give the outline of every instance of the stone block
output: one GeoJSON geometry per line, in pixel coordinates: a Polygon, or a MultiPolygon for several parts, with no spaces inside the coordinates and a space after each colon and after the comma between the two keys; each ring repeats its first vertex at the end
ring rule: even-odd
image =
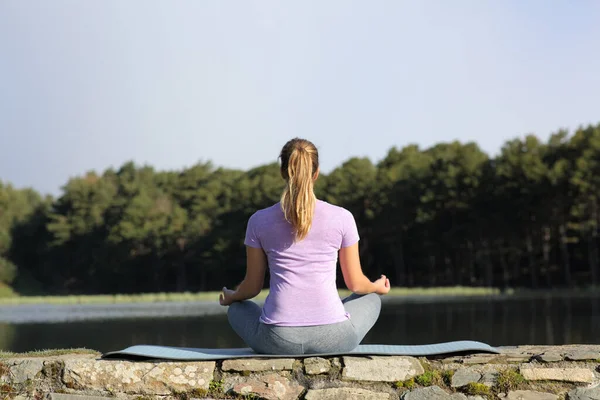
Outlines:
{"type": "Polygon", "coordinates": [[[580,387],[573,390],[567,393],[567,400],[600,400],[600,386],[597,385],[592,387],[580,387]]]}
{"type": "Polygon", "coordinates": [[[451,386],[456,388],[465,386],[470,383],[474,383],[479,382],[482,376],[479,372],[475,371],[465,368],[461,368],[456,371],[452,377],[451,386]]]}
{"type": "Polygon", "coordinates": [[[65,366],[63,381],[67,387],[83,389],[109,391],[133,394],[166,395],[174,391],[185,392],[194,389],[202,389],[207,390],[212,379],[215,367],[215,362],[166,362],[161,363],[139,362],[75,359],[65,359],[65,366]]]}
{"type": "Polygon", "coordinates": [[[556,353],[545,353],[534,356],[534,359],[539,361],[548,363],[551,362],[558,362],[563,360],[563,358],[560,354],[556,353]]]}
{"type": "Polygon", "coordinates": [[[344,367],[342,371],[342,376],[344,380],[390,382],[403,381],[424,373],[424,369],[418,360],[413,357],[407,357],[385,356],[383,357],[344,357],[344,367]]]}
{"type": "Polygon", "coordinates": [[[535,391],[529,390],[514,390],[516,391],[511,391],[506,395],[505,399],[508,400],[558,400],[558,396],[555,394],[535,391]]]}
{"type": "Polygon", "coordinates": [[[580,383],[592,383],[595,378],[593,371],[587,368],[541,368],[521,366],[520,372],[526,380],[547,380],[580,383]]]}
{"type": "Polygon", "coordinates": [[[480,383],[481,383],[489,387],[491,387],[495,385],[497,381],[499,374],[497,371],[489,371],[484,373],[480,381],[480,383]]]}
{"type": "Polygon", "coordinates": [[[570,352],[565,355],[565,359],[569,361],[579,361],[600,360],[600,352],[594,351],[590,351],[582,350],[580,351],[574,351],[570,352]]]}
{"type": "Polygon", "coordinates": [[[29,380],[34,380],[40,373],[43,369],[44,365],[44,360],[41,358],[32,358],[28,359],[19,359],[10,361],[7,365],[9,370],[7,374],[1,378],[3,381],[7,381],[13,383],[23,383],[29,380]]]}
{"type": "Polygon", "coordinates": [[[438,386],[431,386],[429,387],[421,388],[414,390],[405,392],[400,399],[404,400],[467,400],[467,396],[461,393],[450,394],[446,392],[438,386]]]}
{"type": "Polygon", "coordinates": [[[114,397],[93,396],[87,395],[70,394],[62,393],[49,393],[46,397],[47,400],[114,400],[114,397]]]}
{"type": "Polygon", "coordinates": [[[235,394],[243,396],[253,395],[268,400],[297,400],[304,390],[304,387],[298,384],[297,382],[279,374],[272,373],[272,374],[250,377],[231,377],[227,379],[226,386],[229,386],[235,394]]]}
{"type": "Polygon", "coordinates": [[[255,372],[270,371],[291,370],[295,359],[234,359],[232,360],[225,360],[222,365],[222,371],[236,371],[240,372],[245,371],[255,372]]]}
{"type": "Polygon", "coordinates": [[[462,358],[462,363],[465,364],[486,364],[492,361],[497,358],[498,358],[498,354],[492,354],[486,355],[488,354],[484,355],[477,355],[469,356],[462,358]]]}
{"type": "Polygon", "coordinates": [[[329,372],[331,368],[330,362],[326,359],[318,357],[312,357],[304,360],[304,364],[305,372],[310,375],[315,375],[329,372]]]}
{"type": "Polygon", "coordinates": [[[375,392],[359,388],[330,388],[328,389],[309,390],[305,397],[305,400],[353,400],[357,399],[366,400],[389,400],[391,397],[389,393],[375,392]]]}

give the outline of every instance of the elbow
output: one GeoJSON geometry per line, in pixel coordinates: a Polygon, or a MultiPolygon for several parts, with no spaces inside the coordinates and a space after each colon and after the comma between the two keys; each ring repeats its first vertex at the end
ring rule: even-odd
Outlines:
{"type": "Polygon", "coordinates": [[[356,294],[367,294],[371,292],[371,282],[366,278],[362,279],[359,279],[346,282],[346,285],[348,289],[352,292],[356,294]]]}
{"type": "Polygon", "coordinates": [[[360,292],[361,286],[359,283],[350,281],[351,282],[346,282],[346,285],[347,287],[351,292],[359,294],[358,292],[360,292]]]}
{"type": "Polygon", "coordinates": [[[249,291],[252,297],[255,297],[260,294],[263,288],[262,285],[257,285],[253,287],[249,289],[249,291]]]}

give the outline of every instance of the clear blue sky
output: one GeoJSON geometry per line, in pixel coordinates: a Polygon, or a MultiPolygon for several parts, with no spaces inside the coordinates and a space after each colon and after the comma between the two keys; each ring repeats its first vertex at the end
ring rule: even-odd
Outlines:
{"type": "Polygon", "coordinates": [[[544,138],[554,131],[600,121],[600,0],[543,0],[237,1],[55,0],[51,1],[1,0],[0,5],[0,180],[54,194],[70,177],[118,166],[129,160],[163,169],[180,169],[206,159],[217,165],[244,169],[275,161],[282,144],[296,135],[312,139],[320,147],[323,169],[327,172],[353,156],[367,156],[376,162],[392,147],[415,143],[426,147],[446,140],[476,141],[487,153],[495,155],[505,140],[532,132],[544,138]]]}

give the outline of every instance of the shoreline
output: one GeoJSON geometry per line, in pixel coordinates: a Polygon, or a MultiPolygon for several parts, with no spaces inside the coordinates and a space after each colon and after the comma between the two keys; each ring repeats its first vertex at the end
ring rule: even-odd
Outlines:
{"type": "MultiPolygon", "coordinates": [[[[0,298],[0,307],[26,305],[60,305],[125,304],[176,303],[196,303],[200,302],[209,303],[214,302],[218,303],[219,291],[209,291],[207,292],[189,292],[122,294],[94,295],[34,296],[17,296],[0,298]]],[[[421,301],[425,299],[448,298],[464,298],[468,297],[479,298],[510,299],[569,296],[574,297],[587,297],[600,291],[593,287],[581,288],[531,289],[508,289],[503,291],[498,288],[474,287],[444,287],[422,288],[396,288],[391,289],[383,298],[392,301],[402,300],[411,301],[421,301]]],[[[269,291],[265,289],[252,300],[263,301],[267,296],[269,291]]],[[[340,289],[339,293],[342,298],[352,293],[348,290],[340,289]]]]}

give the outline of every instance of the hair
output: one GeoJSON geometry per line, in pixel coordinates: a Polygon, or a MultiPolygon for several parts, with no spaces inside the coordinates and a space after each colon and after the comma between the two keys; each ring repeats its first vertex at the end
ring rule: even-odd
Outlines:
{"type": "Polygon", "coordinates": [[[291,223],[295,231],[295,241],[301,241],[306,237],[311,228],[316,201],[314,193],[314,180],[319,167],[318,152],[314,144],[304,139],[295,138],[284,144],[279,157],[281,161],[281,174],[286,183],[285,189],[282,194],[280,203],[286,220],[291,223]]]}

